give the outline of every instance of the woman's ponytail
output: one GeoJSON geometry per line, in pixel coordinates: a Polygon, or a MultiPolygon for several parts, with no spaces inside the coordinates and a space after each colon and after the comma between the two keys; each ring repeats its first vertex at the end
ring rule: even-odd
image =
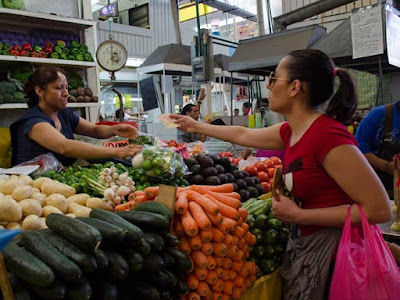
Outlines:
{"type": "Polygon", "coordinates": [[[27,100],[27,104],[29,108],[31,108],[39,104],[39,98],[37,94],[36,93],[35,88],[33,82],[33,75],[31,75],[27,80],[25,83],[24,88],[24,92],[26,96],[27,100]]]}
{"type": "Polygon", "coordinates": [[[333,96],[330,101],[327,109],[326,114],[334,118],[338,121],[346,125],[349,125],[357,107],[358,100],[355,83],[352,77],[348,71],[342,68],[336,68],[336,76],[338,76],[340,81],[339,87],[337,91],[333,96]]]}

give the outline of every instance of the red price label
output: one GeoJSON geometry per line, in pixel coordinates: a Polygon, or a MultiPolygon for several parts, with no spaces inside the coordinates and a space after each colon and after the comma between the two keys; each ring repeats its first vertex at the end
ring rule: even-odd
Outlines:
{"type": "Polygon", "coordinates": [[[179,154],[182,158],[189,158],[191,157],[189,152],[187,146],[181,146],[183,147],[179,147],[175,149],[175,152],[179,154]]]}
{"type": "Polygon", "coordinates": [[[108,142],[104,143],[104,146],[107,147],[111,147],[115,148],[124,147],[129,145],[129,141],[127,140],[121,140],[123,141],[112,142],[108,142]]]}

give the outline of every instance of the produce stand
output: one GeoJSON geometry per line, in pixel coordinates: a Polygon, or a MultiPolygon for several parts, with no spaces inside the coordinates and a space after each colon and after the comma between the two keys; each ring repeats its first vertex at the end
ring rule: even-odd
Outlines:
{"type": "MultiPolygon", "coordinates": [[[[395,221],[396,217],[396,213],[392,212],[391,220],[389,222],[383,223],[378,224],[378,226],[381,230],[382,234],[385,238],[386,239],[391,240],[395,240],[399,241],[400,239],[400,232],[397,232],[390,229],[390,228],[395,221]]],[[[395,205],[394,204],[394,202],[392,199],[391,202],[391,206],[395,205]]]]}

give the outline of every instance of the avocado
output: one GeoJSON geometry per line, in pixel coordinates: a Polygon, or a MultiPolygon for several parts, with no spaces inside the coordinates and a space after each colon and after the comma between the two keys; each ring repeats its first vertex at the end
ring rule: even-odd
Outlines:
{"type": "Polygon", "coordinates": [[[257,190],[259,195],[261,195],[265,193],[264,188],[261,184],[255,184],[254,186],[257,190]]]}
{"type": "Polygon", "coordinates": [[[242,179],[236,179],[235,182],[240,190],[242,189],[246,189],[247,187],[247,186],[246,182],[242,179]]]}
{"type": "Polygon", "coordinates": [[[218,172],[216,168],[212,167],[209,167],[205,168],[202,172],[202,174],[205,178],[211,176],[217,176],[218,174],[218,172]]]}
{"type": "Polygon", "coordinates": [[[239,170],[235,170],[231,172],[233,173],[232,174],[235,178],[236,179],[243,179],[243,177],[240,171],[239,170]]]}
{"type": "Polygon", "coordinates": [[[196,158],[197,161],[203,169],[207,168],[208,167],[213,167],[214,165],[214,161],[211,157],[204,155],[198,155],[196,158]]]}
{"type": "Polygon", "coordinates": [[[217,168],[218,174],[224,174],[225,172],[225,170],[223,166],[219,164],[216,164],[215,166],[216,170],[217,168]]]}
{"type": "Polygon", "coordinates": [[[225,174],[228,178],[228,182],[234,182],[235,180],[234,176],[230,173],[225,173],[225,174]]]}
{"type": "Polygon", "coordinates": [[[186,173],[188,174],[184,174],[182,178],[188,181],[190,181],[190,180],[192,176],[192,174],[186,173]]]}
{"type": "Polygon", "coordinates": [[[238,186],[234,183],[230,183],[234,186],[234,192],[238,192],[239,190],[238,186]]]}
{"type": "Polygon", "coordinates": [[[250,192],[245,189],[241,189],[240,188],[239,193],[241,197],[241,202],[243,202],[247,201],[250,197],[250,192]]]}
{"type": "Polygon", "coordinates": [[[234,170],[238,170],[239,169],[237,165],[236,164],[232,164],[230,165],[231,167],[232,172],[234,170]]]}
{"type": "Polygon", "coordinates": [[[184,161],[185,163],[188,167],[190,170],[195,164],[196,166],[197,162],[195,159],[191,158],[185,158],[184,161]]]}
{"type": "Polygon", "coordinates": [[[258,191],[255,187],[251,186],[250,186],[246,189],[249,191],[251,199],[252,198],[257,198],[259,195],[258,191]]]}
{"type": "Polygon", "coordinates": [[[230,168],[231,163],[228,157],[223,157],[225,156],[221,157],[220,156],[219,163],[219,164],[223,166],[225,168],[230,168]]]}
{"type": "Polygon", "coordinates": [[[246,182],[247,186],[253,186],[255,185],[254,181],[252,177],[244,177],[244,181],[246,182]]]}
{"type": "Polygon", "coordinates": [[[214,165],[217,165],[219,160],[218,156],[216,155],[207,155],[212,158],[214,162],[214,165]]]}
{"type": "Polygon", "coordinates": [[[250,176],[248,172],[244,171],[240,171],[244,179],[245,178],[250,176]]]}
{"type": "Polygon", "coordinates": [[[195,185],[199,185],[203,184],[204,181],[204,177],[201,175],[195,175],[191,178],[190,183],[190,184],[195,185]]]}
{"type": "Polygon", "coordinates": [[[192,167],[190,170],[191,171],[193,175],[200,175],[201,173],[201,166],[198,164],[197,164],[193,166],[192,167]]]}
{"type": "Polygon", "coordinates": [[[222,185],[223,184],[228,183],[228,176],[224,174],[218,174],[218,178],[220,179],[222,185]]]}
{"type": "Polygon", "coordinates": [[[204,181],[204,184],[207,185],[220,185],[221,183],[220,179],[216,176],[211,176],[207,177],[204,181]]]}
{"type": "Polygon", "coordinates": [[[250,177],[254,180],[254,184],[260,184],[260,181],[258,177],[256,176],[255,176],[250,177]]]}

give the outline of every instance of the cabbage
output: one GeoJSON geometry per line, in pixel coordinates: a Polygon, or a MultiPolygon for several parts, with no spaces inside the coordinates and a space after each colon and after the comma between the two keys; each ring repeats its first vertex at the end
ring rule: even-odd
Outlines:
{"type": "Polygon", "coordinates": [[[25,10],[25,5],[24,0],[2,0],[3,2],[4,7],[12,9],[25,10]]]}

